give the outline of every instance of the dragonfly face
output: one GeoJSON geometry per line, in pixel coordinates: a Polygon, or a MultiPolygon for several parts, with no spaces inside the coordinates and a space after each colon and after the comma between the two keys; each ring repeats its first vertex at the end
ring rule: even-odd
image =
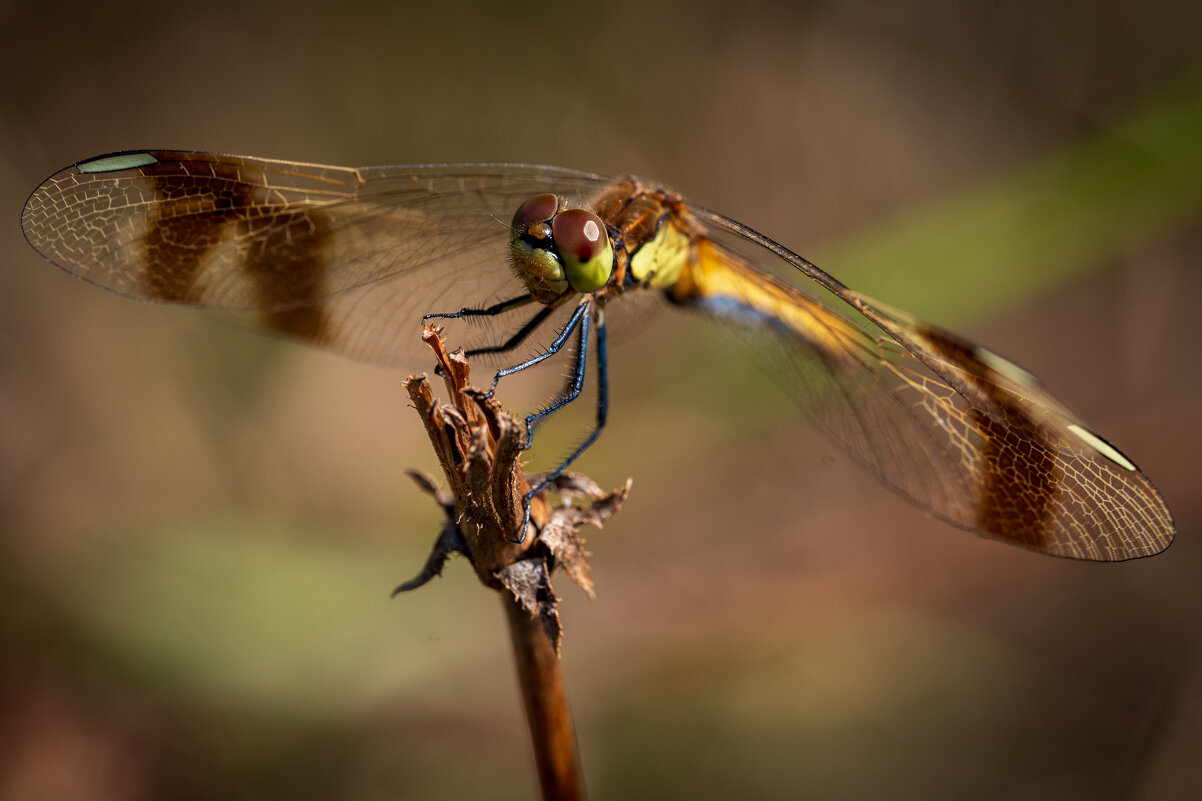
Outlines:
{"type": "MultiPolygon", "coordinates": [[[[1049,395],[1029,373],[985,349],[853,291],[809,262],[753,230],[637,179],[618,180],[554,167],[494,164],[440,165],[354,169],[172,151],[139,151],[84,161],[55,174],[33,192],[21,216],[25,236],[42,255],[74,275],[130,297],[211,308],[343,353],[418,370],[424,363],[415,329],[424,317],[482,317],[507,320],[533,307],[514,334],[473,352],[507,353],[551,327],[550,353],[577,337],[575,370],[552,411],[580,394],[591,345],[600,388],[596,430],[571,458],[594,441],[606,418],[606,308],[635,296],[655,296],[722,321],[787,389],[822,430],[891,489],[952,524],[1046,553],[1082,559],[1119,560],[1151,555],[1167,547],[1174,535],[1172,518],[1153,485],[1133,463],[1049,395]],[[572,309],[562,328],[550,323],[555,309],[572,309]],[[507,250],[513,271],[502,268],[507,250]]],[[[498,372],[498,379],[544,360],[539,356],[498,372]]]]}
{"type": "Polygon", "coordinates": [[[604,222],[593,212],[580,208],[561,208],[557,196],[550,194],[541,194],[523,202],[514,215],[510,240],[510,253],[517,273],[524,280],[531,295],[540,303],[549,304],[557,303],[570,291],[585,294],[599,290],[609,281],[613,266],[613,248],[604,222]]]}

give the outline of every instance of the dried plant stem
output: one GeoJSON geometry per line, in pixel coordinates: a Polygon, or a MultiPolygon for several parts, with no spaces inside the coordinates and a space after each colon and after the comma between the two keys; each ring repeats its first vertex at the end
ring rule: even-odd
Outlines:
{"type": "Polygon", "coordinates": [[[438,575],[450,554],[458,553],[469,559],[482,584],[500,593],[505,609],[543,797],[548,801],[572,801],[585,797],[559,656],[562,629],[551,574],[558,567],[591,596],[593,590],[584,543],[577,530],[585,524],[599,527],[622,507],[631,483],[608,494],[585,476],[564,473],[547,488],[561,499],[554,507],[541,494],[533,499],[529,531],[525,526],[525,494],[530,486],[521,465],[523,427],[503,410],[499,401],[469,386],[469,366],[460,352],[448,353],[438,330],[429,328],[422,336],[437,356],[451,402],[438,404],[426,377],[412,375],[405,385],[424,424],[450,489],[440,493],[433,479],[411,473],[425,491],[435,497],[446,513],[446,522],[425,565],[416,577],[397,588],[397,593],[416,589],[438,575]]]}
{"type": "Polygon", "coordinates": [[[503,592],[502,599],[508,620],[518,679],[523,697],[543,800],[548,801],[567,801],[584,798],[583,783],[580,776],[574,732],[559,657],[541,622],[521,606],[512,595],[503,592]]]}

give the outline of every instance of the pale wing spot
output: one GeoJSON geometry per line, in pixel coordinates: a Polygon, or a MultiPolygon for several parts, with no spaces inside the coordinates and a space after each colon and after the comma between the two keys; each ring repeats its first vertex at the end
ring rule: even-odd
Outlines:
{"type": "Polygon", "coordinates": [[[1066,428],[1095,450],[1115,463],[1129,471],[1136,471],[1136,466],[1125,457],[1122,453],[1088,430],[1076,424],[1070,424],[1066,428]]]}
{"type": "Polygon", "coordinates": [[[1034,387],[1041,385],[1039,379],[1028,371],[993,352],[978,346],[973,349],[973,355],[981,362],[1015,382],[1023,386],[1034,387]]]}
{"type": "Polygon", "coordinates": [[[158,159],[146,152],[128,153],[104,157],[78,164],[77,168],[80,173],[104,173],[132,169],[156,163],[158,159]]]}

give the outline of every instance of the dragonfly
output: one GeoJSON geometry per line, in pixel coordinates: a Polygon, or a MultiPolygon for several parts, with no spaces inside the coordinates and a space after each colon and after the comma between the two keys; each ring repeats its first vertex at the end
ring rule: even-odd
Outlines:
{"type": "Polygon", "coordinates": [[[893,491],[951,525],[1046,554],[1085,560],[1117,561],[1153,555],[1167,548],[1176,533],[1171,515],[1157,490],[1135,463],[1070,412],[1029,372],[982,346],[852,290],[804,258],[754,230],[637,176],[615,179],[561,167],[497,163],[350,168],[194,152],[146,150],[97,156],[60,170],[35,189],[21,213],[25,239],[46,259],[87,282],[136,299],[212,309],[355,358],[411,368],[423,359],[417,327],[433,320],[477,322],[485,327],[486,340],[466,353],[508,361],[491,383],[535,366],[566,347],[573,360],[564,391],[526,419],[526,447],[538,422],[580,396],[591,360],[597,377],[596,422],[585,440],[526,496],[528,501],[583,453],[604,429],[608,415],[607,324],[644,319],[653,305],[688,309],[723,323],[793,396],[819,429],[893,491]],[[541,342],[537,355],[520,361],[512,354],[541,342]]]}

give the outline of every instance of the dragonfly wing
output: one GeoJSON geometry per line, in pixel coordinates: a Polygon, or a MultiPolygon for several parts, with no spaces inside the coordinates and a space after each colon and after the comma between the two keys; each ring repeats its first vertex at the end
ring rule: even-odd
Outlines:
{"type": "Polygon", "coordinates": [[[1171,515],[1154,486],[1130,460],[1091,431],[1040,386],[1031,374],[977,345],[853,292],[812,264],[752,230],[712,212],[697,212],[713,243],[703,243],[698,268],[711,288],[750,282],[770,288],[740,297],[736,289],[707,298],[701,289],[696,305],[723,319],[750,348],[752,355],[799,400],[824,432],[888,486],[940,518],[964,528],[1057,556],[1106,561],[1154,555],[1169,545],[1175,533],[1171,515]]]}
{"type": "Polygon", "coordinates": [[[357,169],[177,151],[138,151],[82,162],[53,175],[32,194],[21,217],[26,238],[46,258],[80,278],[127,296],[221,310],[302,339],[361,358],[413,367],[412,355],[422,346],[415,332],[424,313],[452,311],[522,294],[525,289],[507,266],[508,219],[523,200],[542,191],[586,199],[609,182],[599,176],[551,167],[497,164],[431,165],[357,169]]]}

